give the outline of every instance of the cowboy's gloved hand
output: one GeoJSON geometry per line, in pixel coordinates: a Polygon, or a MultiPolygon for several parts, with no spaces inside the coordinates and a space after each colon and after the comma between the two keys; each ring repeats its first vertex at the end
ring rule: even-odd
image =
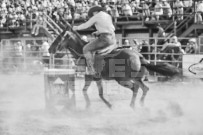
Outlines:
{"type": "Polygon", "coordinates": [[[73,30],[76,31],[78,30],[78,27],[77,26],[73,26],[73,30]]]}

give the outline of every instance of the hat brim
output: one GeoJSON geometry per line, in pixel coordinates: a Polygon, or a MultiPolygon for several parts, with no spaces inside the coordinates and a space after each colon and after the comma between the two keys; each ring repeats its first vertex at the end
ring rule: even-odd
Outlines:
{"type": "Polygon", "coordinates": [[[92,17],[94,12],[99,12],[105,10],[103,8],[98,6],[93,6],[95,7],[90,8],[88,12],[88,16],[91,17],[92,17]]]}

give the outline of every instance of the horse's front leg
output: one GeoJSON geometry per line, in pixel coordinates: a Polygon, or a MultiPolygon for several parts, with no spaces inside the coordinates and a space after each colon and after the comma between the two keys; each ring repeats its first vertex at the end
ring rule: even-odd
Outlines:
{"type": "Polygon", "coordinates": [[[139,85],[133,81],[123,80],[116,80],[121,86],[131,89],[133,93],[130,104],[130,105],[133,109],[135,107],[135,103],[137,95],[138,89],[139,89],[139,85]]]}
{"type": "Polygon", "coordinates": [[[110,108],[113,106],[104,98],[103,93],[103,89],[102,80],[101,79],[97,81],[96,82],[99,92],[99,95],[103,102],[110,108]]]}
{"type": "Polygon", "coordinates": [[[93,79],[94,78],[90,75],[85,75],[85,84],[83,88],[83,93],[86,103],[86,108],[89,108],[90,104],[90,100],[88,95],[87,92],[88,89],[91,84],[91,83],[93,79]]]}

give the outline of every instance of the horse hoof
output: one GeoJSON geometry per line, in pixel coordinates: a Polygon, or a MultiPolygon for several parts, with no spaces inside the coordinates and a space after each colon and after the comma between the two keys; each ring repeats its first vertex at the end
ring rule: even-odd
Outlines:
{"type": "Polygon", "coordinates": [[[140,100],[140,103],[141,107],[144,107],[144,101],[142,100],[140,100]]]}
{"type": "Polygon", "coordinates": [[[86,104],[86,109],[88,110],[90,107],[90,103],[88,104],[86,104]]]}
{"type": "Polygon", "coordinates": [[[108,105],[109,109],[112,109],[112,105],[110,104],[108,105]]]}
{"type": "Polygon", "coordinates": [[[135,109],[135,104],[130,104],[130,107],[133,109],[135,109]]]}

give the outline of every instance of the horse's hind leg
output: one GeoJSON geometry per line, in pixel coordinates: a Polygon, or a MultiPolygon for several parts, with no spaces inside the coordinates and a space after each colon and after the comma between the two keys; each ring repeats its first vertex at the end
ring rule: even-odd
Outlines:
{"type": "Polygon", "coordinates": [[[140,103],[143,107],[145,99],[145,98],[147,94],[148,90],[149,92],[149,87],[145,85],[141,79],[137,80],[135,80],[135,84],[136,82],[138,86],[139,85],[143,92],[142,96],[140,100],[140,103]]]}
{"type": "Polygon", "coordinates": [[[97,86],[99,90],[99,95],[103,102],[110,108],[113,106],[103,97],[103,89],[102,80],[97,80],[99,81],[96,81],[97,86]]]}
{"type": "Polygon", "coordinates": [[[83,88],[83,93],[86,103],[86,108],[89,108],[90,104],[90,100],[88,95],[87,92],[88,89],[91,84],[91,83],[93,79],[91,75],[85,75],[85,84],[83,88]]]}
{"type": "Polygon", "coordinates": [[[135,102],[137,95],[139,87],[139,85],[138,85],[134,83],[133,82],[133,87],[130,89],[134,92],[133,93],[131,100],[130,106],[133,108],[135,107],[135,102]]]}

